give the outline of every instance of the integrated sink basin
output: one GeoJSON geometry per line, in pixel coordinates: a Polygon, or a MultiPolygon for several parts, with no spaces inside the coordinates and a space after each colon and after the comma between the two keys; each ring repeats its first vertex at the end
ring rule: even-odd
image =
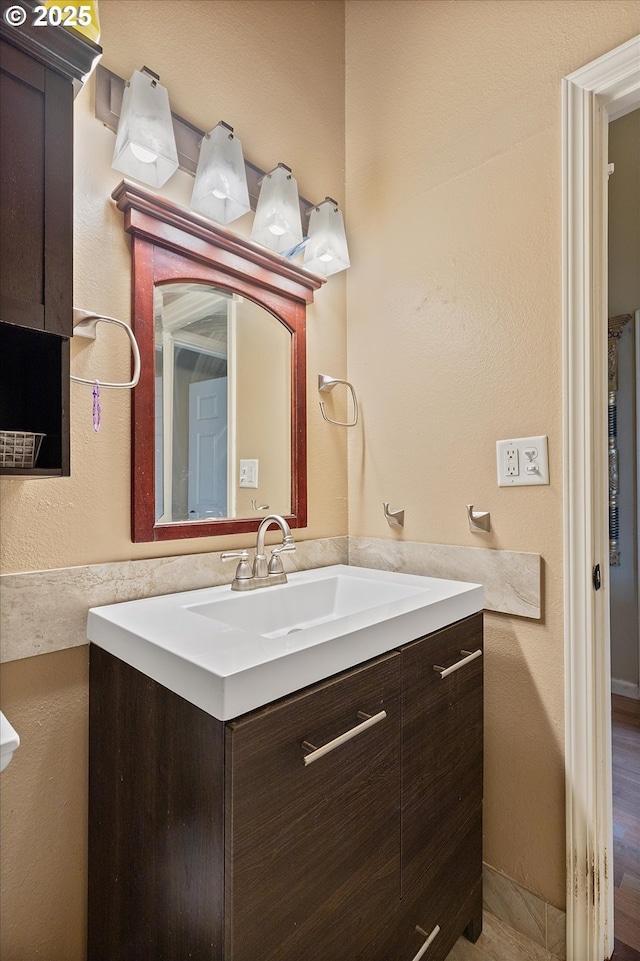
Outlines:
{"type": "Polygon", "coordinates": [[[275,638],[378,608],[422,594],[426,588],[385,579],[355,576],[350,568],[340,570],[332,569],[331,573],[301,581],[292,579],[280,589],[274,588],[244,594],[239,603],[237,594],[217,596],[216,600],[186,605],[186,609],[224,624],[268,638],[275,638]]]}
{"type": "Polygon", "coordinates": [[[389,651],[483,609],[483,591],[480,585],[394,572],[337,565],[288,575],[288,583],[247,592],[232,592],[229,585],[121,603],[90,609],[86,634],[90,640],[220,720],[228,720],[292,692],[389,651]]]}

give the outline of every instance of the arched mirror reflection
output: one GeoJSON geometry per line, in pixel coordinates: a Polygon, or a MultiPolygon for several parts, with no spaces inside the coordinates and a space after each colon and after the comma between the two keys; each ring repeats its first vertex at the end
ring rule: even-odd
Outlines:
{"type": "Polygon", "coordinates": [[[155,286],[155,521],[161,523],[226,518],[242,518],[268,511],[289,515],[291,511],[291,332],[269,311],[245,297],[210,285],[191,283],[171,283],[155,286]]]}
{"type": "Polygon", "coordinates": [[[325,279],[284,258],[126,180],[111,195],[125,217],[125,229],[131,238],[132,276],[132,324],[141,354],[140,380],[132,395],[132,541],[143,542],[255,531],[268,512],[282,515],[294,529],[307,523],[306,420],[306,306],[325,279]]]}

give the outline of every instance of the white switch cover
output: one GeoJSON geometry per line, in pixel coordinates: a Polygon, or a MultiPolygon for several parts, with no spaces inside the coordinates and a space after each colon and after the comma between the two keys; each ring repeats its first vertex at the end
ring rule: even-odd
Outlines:
{"type": "Polygon", "coordinates": [[[244,488],[258,488],[258,469],[259,463],[258,459],[240,459],[239,487],[244,488]]]}
{"type": "Polygon", "coordinates": [[[499,486],[549,485],[548,451],[548,443],[547,436],[537,436],[496,441],[498,487],[499,486]]]}

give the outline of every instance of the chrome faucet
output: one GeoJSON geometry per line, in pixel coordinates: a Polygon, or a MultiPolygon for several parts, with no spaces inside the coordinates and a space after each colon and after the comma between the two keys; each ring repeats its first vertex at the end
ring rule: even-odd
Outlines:
{"type": "Polygon", "coordinates": [[[275,514],[269,514],[261,521],[257,534],[256,551],[253,561],[253,566],[249,561],[249,553],[245,550],[222,552],[221,561],[240,559],[231,586],[231,590],[246,591],[288,582],[280,555],[284,552],[295,551],[295,544],[288,523],[282,516],[275,514]],[[273,523],[280,527],[283,537],[283,545],[274,547],[271,551],[271,557],[268,563],[265,553],[265,533],[273,523]]]}

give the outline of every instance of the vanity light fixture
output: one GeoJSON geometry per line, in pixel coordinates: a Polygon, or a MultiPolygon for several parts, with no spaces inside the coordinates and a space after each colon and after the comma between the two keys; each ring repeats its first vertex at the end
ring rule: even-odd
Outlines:
{"type": "Polygon", "coordinates": [[[135,71],[125,87],[112,164],[113,168],[144,183],[156,188],[163,186],[178,167],[179,163],[167,90],[159,82],[159,77],[145,66],[141,71],[135,71]]]}
{"type": "Polygon", "coordinates": [[[338,208],[337,202],[330,197],[326,197],[324,201],[317,205],[311,210],[308,233],[308,240],[304,249],[304,266],[314,272],[326,277],[350,267],[350,262],[342,213],[338,208]]]}
{"type": "Polygon", "coordinates": [[[261,185],[252,232],[251,239],[279,253],[286,251],[302,241],[302,229],[297,184],[291,173],[291,169],[281,162],[277,167],[265,175],[261,185]]]}
{"type": "Polygon", "coordinates": [[[204,138],[201,146],[191,203],[192,209],[207,216],[220,224],[226,224],[242,216],[251,209],[247,184],[244,159],[240,140],[234,136],[233,128],[221,120],[204,138]]]}

